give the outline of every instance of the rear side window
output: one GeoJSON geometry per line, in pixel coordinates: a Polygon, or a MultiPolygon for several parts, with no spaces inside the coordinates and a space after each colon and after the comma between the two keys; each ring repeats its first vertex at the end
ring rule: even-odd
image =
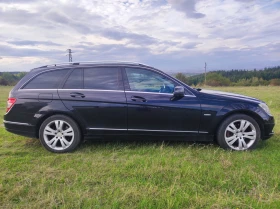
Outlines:
{"type": "Polygon", "coordinates": [[[60,83],[68,71],[67,69],[63,70],[58,70],[46,72],[39,75],[34,78],[22,88],[25,89],[57,89],[60,83]]]}
{"type": "Polygon", "coordinates": [[[120,77],[119,69],[117,68],[108,67],[108,68],[103,67],[99,67],[97,68],[88,68],[84,69],[84,88],[87,89],[92,89],[111,90],[119,90],[123,89],[121,83],[119,82],[120,80],[119,75],[120,77]]]}
{"type": "Polygon", "coordinates": [[[63,88],[66,89],[83,89],[83,70],[81,69],[74,69],[70,75],[65,83],[63,88]]]}

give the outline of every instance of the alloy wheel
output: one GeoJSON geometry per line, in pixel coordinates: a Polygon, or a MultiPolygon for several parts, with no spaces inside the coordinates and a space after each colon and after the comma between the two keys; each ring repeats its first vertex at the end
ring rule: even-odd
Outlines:
{"type": "Polygon", "coordinates": [[[63,120],[55,120],[53,121],[52,121],[45,126],[43,133],[43,137],[45,142],[51,149],[58,150],[62,150],[66,149],[71,145],[74,140],[74,131],[70,124],[63,120]]]}
{"type": "Polygon", "coordinates": [[[231,149],[238,150],[246,150],[250,148],[254,143],[256,141],[257,135],[256,129],[252,123],[247,120],[241,119],[243,120],[236,120],[231,123],[226,127],[224,136],[226,142],[231,149]]]}

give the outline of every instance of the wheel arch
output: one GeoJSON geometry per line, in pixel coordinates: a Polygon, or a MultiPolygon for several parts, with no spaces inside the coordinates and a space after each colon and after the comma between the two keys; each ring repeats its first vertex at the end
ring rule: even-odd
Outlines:
{"type": "Polygon", "coordinates": [[[46,119],[52,116],[57,115],[62,115],[66,116],[70,118],[74,121],[75,121],[80,130],[82,135],[86,134],[86,130],[85,125],[83,125],[84,123],[80,120],[73,116],[73,115],[66,112],[58,111],[54,111],[50,112],[41,117],[37,122],[35,130],[36,130],[36,137],[39,138],[39,131],[42,124],[46,119]]]}
{"type": "Polygon", "coordinates": [[[261,139],[263,139],[264,135],[264,128],[263,119],[256,113],[252,111],[248,110],[236,110],[229,112],[223,116],[217,124],[214,131],[215,139],[215,141],[217,136],[217,132],[222,123],[229,117],[233,115],[239,114],[243,114],[251,117],[256,121],[260,129],[261,135],[261,139]]]}

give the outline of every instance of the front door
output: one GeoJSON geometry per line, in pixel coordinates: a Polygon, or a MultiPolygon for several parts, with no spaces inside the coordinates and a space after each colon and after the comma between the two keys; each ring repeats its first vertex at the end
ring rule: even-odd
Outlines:
{"type": "Polygon", "coordinates": [[[128,106],[127,115],[128,132],[134,134],[170,134],[191,135],[195,135],[198,133],[200,120],[200,104],[197,98],[186,90],[185,96],[179,99],[174,99],[173,94],[174,88],[179,85],[175,81],[160,73],[149,69],[139,68],[124,68],[123,72],[125,84],[125,92],[128,106]]]}

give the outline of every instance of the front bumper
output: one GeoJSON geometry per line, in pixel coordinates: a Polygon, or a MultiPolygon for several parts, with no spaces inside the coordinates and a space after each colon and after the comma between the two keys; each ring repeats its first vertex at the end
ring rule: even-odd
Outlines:
{"type": "Polygon", "coordinates": [[[263,128],[262,139],[265,140],[266,140],[270,138],[274,135],[273,129],[275,125],[274,117],[272,115],[271,117],[270,115],[269,120],[265,121],[264,126],[263,124],[263,128]]]}

